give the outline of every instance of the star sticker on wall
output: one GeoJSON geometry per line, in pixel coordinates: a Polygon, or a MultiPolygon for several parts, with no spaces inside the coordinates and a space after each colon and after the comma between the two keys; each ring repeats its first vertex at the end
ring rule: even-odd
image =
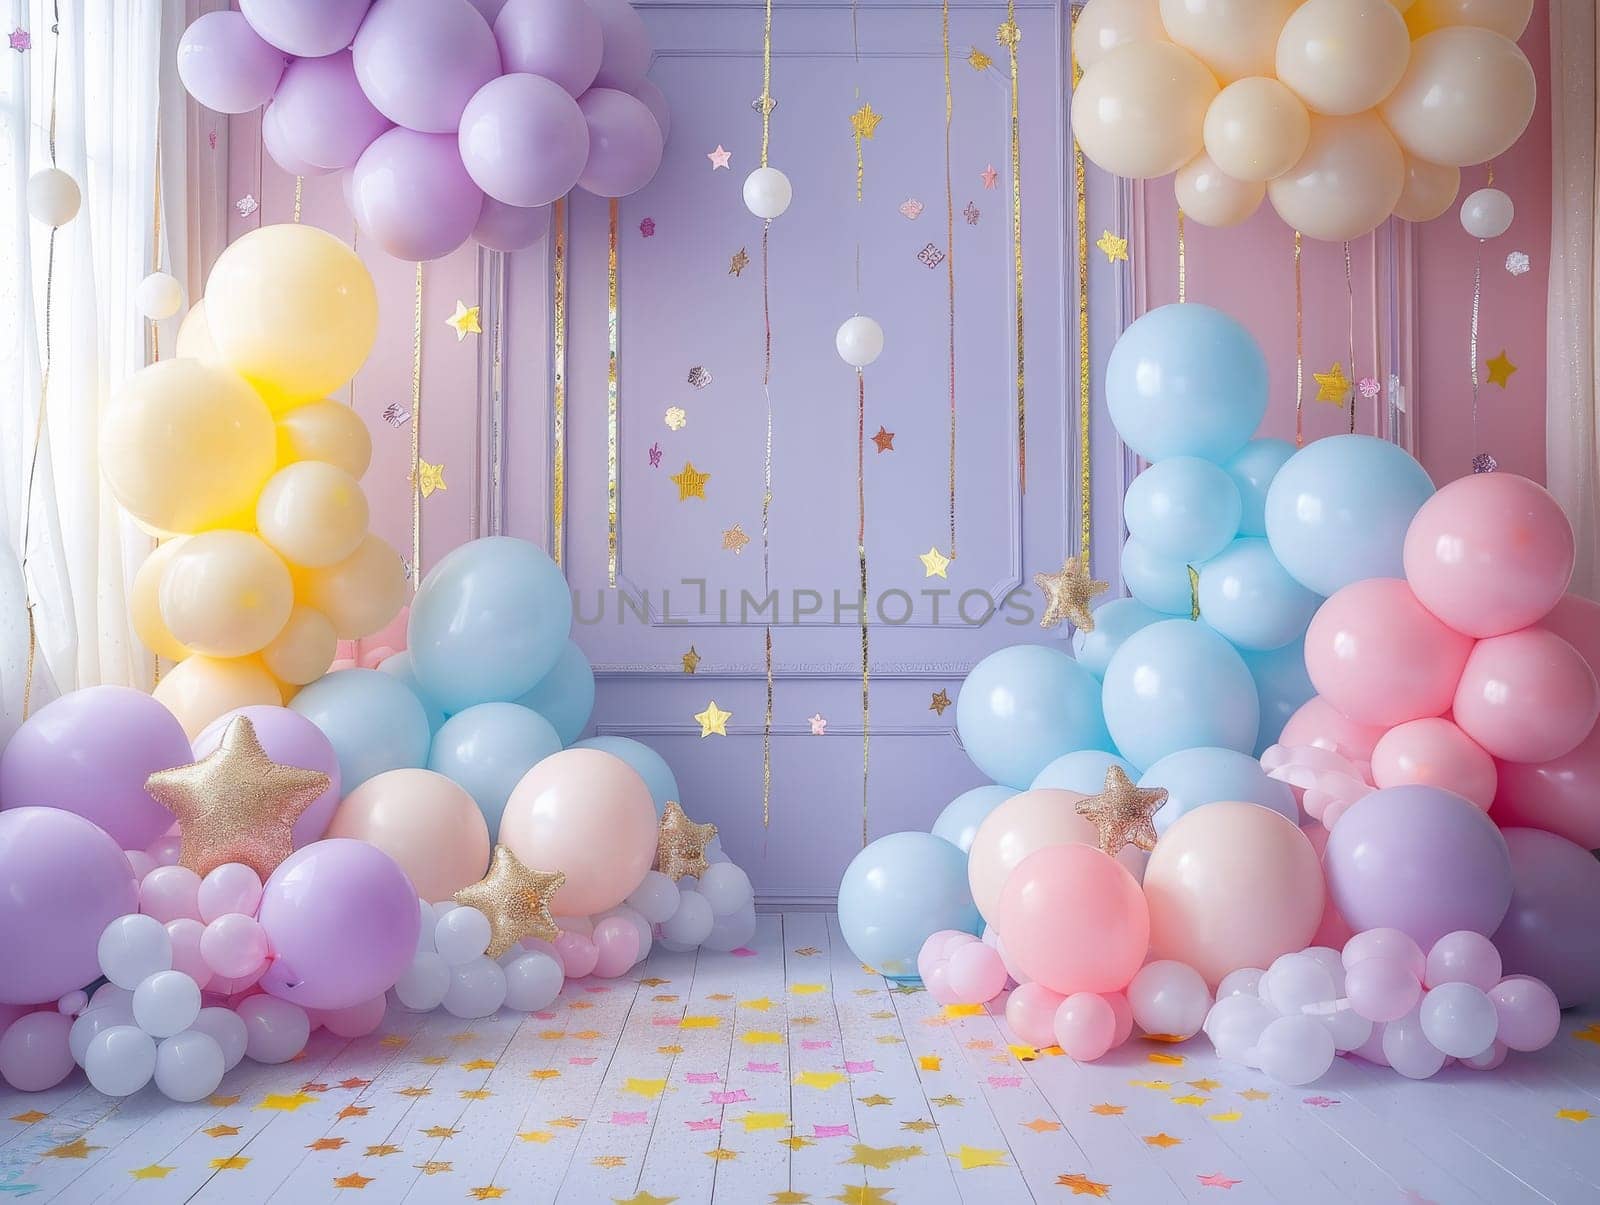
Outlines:
{"type": "Polygon", "coordinates": [[[992,56],[974,46],[970,48],[967,58],[970,67],[978,72],[988,69],[993,63],[992,56]]]}
{"type": "Polygon", "coordinates": [[[1039,626],[1046,629],[1057,627],[1064,621],[1069,621],[1081,631],[1092,632],[1095,626],[1091,604],[1094,598],[1109,589],[1109,582],[1092,578],[1086,556],[1066,558],[1059,573],[1034,573],[1034,582],[1045,595],[1046,607],[1039,626]]]}
{"type": "Polygon", "coordinates": [[[1508,383],[1510,376],[1517,370],[1517,366],[1509,360],[1503,348],[1496,356],[1486,361],[1486,367],[1488,371],[1488,383],[1497,385],[1503,389],[1508,383]]]}
{"type": "Polygon", "coordinates": [[[945,687],[932,694],[929,709],[942,716],[944,712],[953,703],[945,687]]]}
{"type": "Polygon", "coordinates": [[[882,115],[873,110],[870,102],[866,102],[850,115],[850,124],[855,137],[862,139],[874,139],[875,131],[882,119],[882,115]]]}
{"type": "Polygon", "coordinates": [[[742,271],[748,267],[750,259],[746,248],[742,248],[731,257],[728,274],[738,277],[742,276],[742,271]]]}
{"type": "Polygon", "coordinates": [[[464,340],[467,334],[481,334],[481,307],[477,305],[467,306],[462,300],[457,299],[453,313],[445,319],[445,324],[455,331],[458,343],[464,340]]]}
{"type": "Polygon", "coordinates": [[[727,150],[719,143],[714,151],[706,153],[711,165],[712,170],[723,169],[730,169],[731,151],[727,150]]]}
{"type": "Polygon", "coordinates": [[[1128,261],[1128,239],[1105,228],[1095,245],[1105,256],[1108,263],[1124,262],[1128,261]]]}
{"type": "Polygon", "coordinates": [[[939,577],[948,580],[947,570],[951,560],[939,552],[936,547],[931,547],[927,553],[918,555],[925,571],[925,578],[939,577]]]}
{"type": "Polygon", "coordinates": [[[682,666],[682,672],[690,675],[695,673],[701,658],[695,647],[692,644],[690,649],[681,656],[682,666]]]}
{"type": "Polygon", "coordinates": [[[695,498],[705,499],[704,487],[712,474],[697,470],[690,462],[686,461],[683,470],[669,478],[679,489],[679,501],[695,498]]]}
{"type": "Polygon", "coordinates": [[[991,163],[980,174],[980,178],[985,189],[995,189],[998,179],[998,173],[991,163]]]}
{"type": "Polygon", "coordinates": [[[870,438],[877,447],[879,454],[894,450],[894,443],[895,433],[886,430],[881,424],[878,432],[870,438]]]}
{"type": "Polygon", "coordinates": [[[827,722],[826,718],[819,713],[814,713],[808,720],[811,735],[821,736],[826,734],[827,722]]]}
{"type": "Polygon", "coordinates": [[[1316,401],[1342,406],[1351,387],[1351,383],[1341,362],[1337,362],[1325,373],[1312,372],[1313,377],[1318,387],[1316,401]]]}
{"type": "Polygon", "coordinates": [[[419,459],[416,477],[416,484],[424,498],[430,497],[434,492],[448,490],[444,477],[445,467],[442,463],[436,464],[419,459]]]}
{"type": "Polygon", "coordinates": [[[963,214],[968,225],[973,226],[978,225],[981,216],[980,211],[973,201],[969,200],[963,210],[963,214]]]}
{"type": "Polygon", "coordinates": [[[726,725],[733,713],[719,708],[715,701],[711,699],[703,711],[695,714],[694,718],[701,726],[700,736],[704,738],[712,735],[727,736],[726,725]]]}
{"type": "Polygon", "coordinates": [[[722,533],[722,540],[721,547],[738,555],[742,552],[743,548],[750,543],[750,538],[743,530],[741,524],[736,522],[722,533]]]}

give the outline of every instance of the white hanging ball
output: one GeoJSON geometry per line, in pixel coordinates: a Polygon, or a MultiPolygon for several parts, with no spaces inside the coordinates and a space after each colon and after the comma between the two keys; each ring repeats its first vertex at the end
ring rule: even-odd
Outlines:
{"type": "Polygon", "coordinates": [[[746,177],[743,186],[743,199],[748,209],[757,217],[770,220],[781,216],[788,208],[792,200],[792,186],[787,176],[775,167],[763,166],[755,169],[746,177]]]}
{"type": "Polygon", "coordinates": [[[111,921],[101,935],[97,949],[98,960],[101,971],[115,986],[132,991],[151,976],[172,967],[172,948],[169,934],[163,924],[153,917],[141,914],[127,914],[111,921]]]}
{"type": "Polygon", "coordinates": [[[871,364],[881,355],[884,344],[884,334],[880,325],[870,317],[856,315],[846,320],[838,329],[836,336],[836,348],[841,358],[852,367],[863,368],[871,364]]]}
{"type": "Polygon", "coordinates": [[[185,1103],[199,1101],[213,1094],[220,1084],[226,1069],[224,1052],[216,1039],[199,1030],[189,1030],[167,1038],[157,1047],[154,1077],[157,1088],[170,1099],[185,1103]]]}
{"type": "Polygon", "coordinates": [[[481,955],[470,962],[451,968],[451,981],[442,1002],[447,1012],[462,1019],[475,1019],[493,1015],[505,1001],[507,990],[507,976],[497,962],[481,955]]]}
{"type": "Polygon", "coordinates": [[[168,272],[151,272],[136,286],[134,298],[135,306],[144,317],[154,321],[160,321],[173,317],[182,306],[184,298],[182,286],[176,278],[168,272]]]}
{"type": "Polygon", "coordinates": [[[441,917],[436,924],[434,938],[436,950],[447,965],[454,967],[467,963],[483,955],[492,937],[490,922],[483,912],[474,907],[457,907],[441,917]]]}
{"type": "Polygon", "coordinates": [[[158,1039],[171,1037],[189,1028],[197,1018],[201,1007],[201,993],[194,979],[180,971],[168,970],[154,974],[141,983],[134,992],[132,1006],[135,1021],[145,1032],[158,1039]]]}
{"type": "Polygon", "coordinates": [[[27,204],[30,215],[36,220],[53,227],[60,227],[75,218],[80,206],[81,196],[78,184],[67,172],[55,167],[40,169],[29,177],[27,188],[27,204]]]}
{"type": "Polygon", "coordinates": [[[232,1070],[245,1056],[248,1036],[245,1022],[231,1009],[214,1006],[202,1008],[191,1029],[211,1037],[218,1045],[224,1057],[225,1070],[232,1070]]]}
{"type": "Polygon", "coordinates": [[[1507,231],[1514,218],[1514,206],[1510,197],[1504,192],[1496,188],[1483,188],[1473,192],[1466,197],[1460,208],[1460,218],[1463,228],[1475,238],[1488,239],[1499,237],[1507,231]]]}
{"type": "Polygon", "coordinates": [[[402,1006],[412,1011],[421,1012],[431,1011],[442,1003],[451,981],[450,968],[441,956],[431,950],[415,954],[412,964],[400,977],[394,987],[395,996],[402,1006]]]}
{"type": "Polygon", "coordinates": [[[85,1051],[84,1068],[91,1085],[106,1096],[123,1097],[139,1091],[149,1082],[154,1073],[157,1056],[156,1042],[141,1029],[131,1025],[107,1028],[95,1036],[85,1051]]]}

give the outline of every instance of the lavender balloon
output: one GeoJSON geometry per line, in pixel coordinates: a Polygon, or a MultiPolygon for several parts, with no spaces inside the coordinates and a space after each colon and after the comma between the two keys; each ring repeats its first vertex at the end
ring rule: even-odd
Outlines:
{"type": "Polygon", "coordinates": [[[643,79],[649,66],[651,51],[649,37],[642,19],[627,0],[588,0],[588,5],[598,17],[603,33],[603,56],[594,83],[598,87],[631,90],[643,79]]]}
{"type": "Polygon", "coordinates": [[[1340,914],[1358,931],[1386,927],[1400,929],[1426,950],[1446,934],[1462,929],[1492,935],[1505,916],[1512,897],[1512,868],[1506,842],[1486,813],[1454,793],[1430,786],[1408,785],[1374,791],[1349,808],[1330,833],[1324,857],[1327,884],[1340,914]]]}
{"type": "Polygon", "coordinates": [[[79,815],[53,808],[23,807],[0,812],[0,970],[0,1004],[29,1004],[54,1000],[95,980],[100,974],[97,952],[100,936],[111,920],[137,909],[137,892],[128,858],[106,832],[79,815]]]}
{"type": "Polygon", "coordinates": [[[311,58],[329,55],[348,46],[356,33],[372,4],[372,0],[239,0],[239,6],[245,18],[262,38],[286,53],[301,57],[311,58]]]}
{"type": "Polygon", "coordinates": [[[1509,850],[1514,885],[1509,910],[1493,938],[1501,953],[1506,976],[1530,975],[1546,982],[1563,1007],[1600,1002],[1600,928],[1594,921],[1600,914],[1600,864],[1589,851],[1561,837],[1536,829],[1508,828],[1502,833],[1509,850]]]}
{"type": "Polygon", "coordinates": [[[265,752],[274,762],[328,774],[330,781],[328,789],[304,811],[294,825],[292,836],[295,849],[319,840],[327,829],[342,797],[341,780],[337,754],[330,740],[309,718],[286,707],[259,705],[236,709],[218,718],[199,733],[193,743],[193,754],[196,761],[219,747],[224,731],[232,719],[241,716],[249,719],[265,752]]]}
{"type": "Polygon", "coordinates": [[[260,984],[267,993],[309,1009],[329,1010],[354,1007],[386,992],[411,965],[421,927],[416,891],[397,862],[374,846],[354,839],[321,840],[294,852],[273,872],[264,887],[258,916],[275,956],[260,984]]]}
{"type": "Polygon", "coordinates": [[[331,169],[324,168],[302,158],[292,147],[280,124],[280,114],[276,105],[271,105],[263,113],[261,123],[261,141],[271,159],[286,173],[296,176],[315,176],[327,174],[331,169]]]}
{"type": "Polygon", "coordinates": [[[663,149],[662,131],[646,105],[634,96],[608,88],[595,87],[577,101],[589,130],[589,155],[578,184],[587,191],[604,197],[622,197],[637,191],[648,183],[660,165],[663,149]]]}
{"type": "Polygon", "coordinates": [[[174,817],[144,790],[149,774],[192,761],[189,745],[180,723],[162,704],[140,691],[118,686],[96,686],[69,693],[39,710],[16,732],[0,757],[0,807],[45,806],[81,815],[110,834],[120,848],[142,849],[170,827],[174,817]]]}
{"type": "Polygon", "coordinates": [[[590,135],[583,110],[560,85],[537,75],[519,73],[502,76],[481,88],[468,103],[460,122],[460,156],[471,179],[490,197],[510,205],[526,207],[545,205],[569,192],[584,171],[590,155],[590,135]]]}
{"type": "Polygon", "coordinates": [[[402,260],[429,260],[443,256],[461,245],[471,234],[481,215],[484,195],[468,176],[454,135],[420,133],[400,127],[384,133],[368,147],[355,167],[350,187],[354,214],[363,231],[376,240],[386,253],[402,260]]]}
{"type": "Polygon", "coordinates": [[[601,21],[585,0],[508,0],[494,20],[494,34],[500,49],[503,67],[506,72],[534,74],[555,82],[575,98],[592,86],[602,63],[603,37],[601,21]]]}
{"type": "Polygon", "coordinates": [[[549,206],[525,208],[505,204],[487,196],[479,220],[472,237],[482,245],[493,250],[506,251],[519,250],[533,245],[545,237],[549,229],[551,214],[549,206]]]}
{"type": "Polygon", "coordinates": [[[661,88],[646,78],[630,89],[631,94],[643,102],[655,118],[662,134],[663,144],[669,139],[671,125],[669,104],[661,88]]]}
{"type": "Polygon", "coordinates": [[[353,166],[367,146],[392,125],[368,100],[355,75],[352,55],[346,50],[325,57],[297,60],[288,66],[273,98],[272,109],[286,150],[306,162],[328,170],[353,166]]]}
{"type": "Polygon", "coordinates": [[[204,14],[188,26],[179,42],[176,65],[185,88],[204,106],[222,113],[244,113],[270,101],[285,69],[284,55],[261,38],[241,14],[229,10],[204,14]]]}
{"type": "Polygon", "coordinates": [[[489,24],[469,0],[377,0],[356,36],[352,47],[355,72],[368,99],[385,117],[412,130],[430,133],[454,133],[470,97],[502,71],[500,53],[489,24]]]}

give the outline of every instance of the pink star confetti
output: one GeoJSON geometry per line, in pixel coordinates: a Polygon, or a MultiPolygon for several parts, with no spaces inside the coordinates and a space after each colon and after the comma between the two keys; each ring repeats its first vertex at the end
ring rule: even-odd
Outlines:
{"type": "Polygon", "coordinates": [[[743,1089],[738,1089],[731,1091],[719,1091],[711,1093],[708,1103],[720,1105],[743,1102],[752,1100],[747,1091],[743,1089]]]}
{"type": "Polygon", "coordinates": [[[1380,390],[1380,384],[1375,377],[1369,376],[1361,379],[1358,384],[1358,391],[1363,398],[1370,400],[1377,397],[1380,390]]]}
{"type": "Polygon", "coordinates": [[[1327,1108],[1335,1106],[1341,1103],[1339,1100],[1320,1095],[1305,1098],[1302,1103],[1318,1108],[1327,1108]]]}
{"type": "Polygon", "coordinates": [[[924,210],[924,204],[915,198],[909,198],[899,206],[899,212],[909,220],[916,220],[924,210]]]}
{"type": "Polygon", "coordinates": [[[744,958],[755,957],[757,952],[750,948],[742,946],[734,949],[730,952],[733,957],[744,958]]]}
{"type": "Polygon", "coordinates": [[[1201,1186],[1219,1188],[1227,1190],[1243,1181],[1232,1179],[1221,1173],[1213,1173],[1205,1175],[1196,1175],[1201,1186]]]}
{"type": "Polygon", "coordinates": [[[19,26],[14,29],[9,35],[9,48],[20,53],[29,51],[32,47],[31,32],[19,26]]]}
{"type": "Polygon", "coordinates": [[[675,1016],[668,1016],[658,1015],[652,1018],[652,1025],[655,1027],[677,1028],[679,1024],[679,1018],[675,1016]]]}
{"type": "Polygon", "coordinates": [[[826,718],[819,713],[814,713],[808,720],[811,734],[819,736],[826,734],[827,722],[826,718]]]}
{"type": "Polygon", "coordinates": [[[718,1082],[721,1077],[717,1072],[690,1072],[686,1074],[686,1082],[692,1084],[706,1084],[718,1082]]]}
{"type": "Polygon", "coordinates": [[[831,1049],[833,1044],[831,1040],[825,1039],[803,1039],[801,1045],[803,1050],[814,1050],[831,1049]]]}
{"type": "Polygon", "coordinates": [[[917,259],[930,269],[937,268],[946,258],[945,252],[930,241],[922,250],[918,252],[917,259]]]}
{"type": "Polygon", "coordinates": [[[241,218],[248,218],[259,209],[259,203],[253,195],[248,193],[235,202],[235,207],[241,218]]]}
{"type": "Polygon", "coordinates": [[[535,1018],[546,1021],[553,1020],[557,1014],[552,1010],[539,1010],[532,1014],[535,1018]]]}
{"type": "Polygon", "coordinates": [[[594,1056],[573,1056],[568,1058],[569,1066],[590,1066],[594,1064],[596,1060],[594,1056]]]}
{"type": "Polygon", "coordinates": [[[992,164],[987,166],[980,175],[984,188],[993,190],[996,187],[998,179],[998,173],[992,164]]]}
{"type": "Polygon", "coordinates": [[[731,151],[727,150],[719,143],[714,151],[707,153],[707,157],[710,162],[713,171],[720,169],[730,169],[731,151]]]}
{"type": "Polygon", "coordinates": [[[611,1124],[619,1126],[634,1126],[646,1124],[647,1113],[643,1111],[614,1111],[611,1117],[611,1124]]]}
{"type": "Polygon", "coordinates": [[[612,990],[610,986],[601,984],[602,985],[585,985],[583,989],[586,994],[601,994],[608,993],[612,990]]]}
{"type": "Polygon", "coordinates": [[[851,1061],[847,1060],[844,1064],[844,1068],[847,1073],[853,1075],[874,1073],[876,1069],[874,1060],[851,1061]]]}
{"type": "Polygon", "coordinates": [[[780,1072],[781,1068],[780,1064],[776,1062],[759,1062],[749,1061],[746,1066],[747,1071],[753,1073],[776,1073],[780,1072]]]}
{"type": "Polygon", "coordinates": [[[715,1117],[696,1120],[692,1120],[685,1123],[690,1131],[697,1132],[715,1131],[720,1128],[720,1122],[715,1117]]]}
{"type": "Polygon", "coordinates": [[[648,455],[650,467],[655,468],[659,468],[662,462],[663,453],[658,441],[651,446],[648,451],[648,455]]]}
{"type": "Polygon", "coordinates": [[[969,201],[963,210],[963,214],[968,225],[975,226],[979,223],[980,215],[980,211],[973,201],[969,201]]]}
{"type": "Polygon", "coordinates": [[[850,1125],[829,1125],[813,1124],[813,1137],[821,1139],[829,1138],[848,1137],[852,1136],[850,1125]]]}
{"type": "Polygon", "coordinates": [[[646,217],[641,220],[639,227],[642,238],[650,238],[654,236],[656,231],[656,221],[651,217],[646,217]]]}
{"type": "Polygon", "coordinates": [[[1015,1088],[1021,1085],[1021,1077],[1013,1075],[990,1075],[987,1082],[994,1088],[1015,1088]]]}

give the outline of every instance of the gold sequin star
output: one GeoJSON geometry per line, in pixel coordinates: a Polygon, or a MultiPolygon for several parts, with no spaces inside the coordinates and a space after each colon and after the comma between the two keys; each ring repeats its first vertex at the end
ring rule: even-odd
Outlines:
{"type": "Polygon", "coordinates": [[[658,869],[664,874],[676,881],[687,875],[699,876],[704,874],[708,865],[705,855],[705,847],[717,834],[716,824],[692,822],[678,802],[668,800],[665,806],[658,831],[658,869]]]}
{"type": "Polygon", "coordinates": [[[679,489],[679,501],[695,498],[705,499],[705,486],[711,474],[697,470],[690,461],[686,461],[684,468],[679,474],[673,475],[669,478],[679,489]]]}
{"type": "Polygon", "coordinates": [[[682,663],[682,672],[689,674],[695,673],[701,658],[695,647],[692,644],[690,649],[681,655],[682,663]]]}
{"type": "Polygon", "coordinates": [[[444,322],[455,331],[458,342],[463,341],[467,334],[482,334],[480,306],[474,305],[469,307],[462,301],[458,299],[453,312],[444,322]]]}
{"type": "Polygon", "coordinates": [[[1021,30],[1013,19],[1009,18],[997,28],[996,35],[997,43],[1013,51],[1020,44],[1021,30]]]}
{"type": "Polygon", "coordinates": [[[276,763],[263,750],[250,719],[240,716],[229,722],[218,748],[197,762],[152,773],[146,781],[146,791],[176,816],[182,828],[180,863],[202,877],[225,863],[238,862],[249,866],[264,879],[293,851],[292,830],[296,819],[328,789],[330,778],[324,773],[276,763]]]}
{"type": "Polygon", "coordinates": [[[882,119],[882,115],[874,111],[868,101],[850,115],[850,124],[855,137],[862,139],[873,139],[878,125],[882,119]]]}
{"type": "Polygon", "coordinates": [[[485,952],[489,958],[497,959],[525,936],[552,942],[561,934],[550,912],[550,902],[566,880],[565,873],[530,870],[507,846],[496,844],[488,872],[480,881],[457,891],[453,898],[460,906],[476,908],[488,918],[492,936],[485,952]]]}
{"type": "Polygon", "coordinates": [[[1488,383],[1499,386],[1503,389],[1507,386],[1510,376],[1517,370],[1517,366],[1510,361],[1503,348],[1496,356],[1486,361],[1486,367],[1488,371],[1488,383]]]}
{"type": "Polygon", "coordinates": [[[1066,558],[1059,573],[1034,573],[1034,582],[1045,595],[1046,605],[1040,624],[1041,628],[1050,629],[1068,621],[1081,631],[1091,632],[1095,629],[1091,604],[1094,598],[1109,589],[1109,582],[1092,578],[1088,565],[1088,559],[1086,555],[1066,558]]]}
{"type": "Polygon", "coordinates": [[[993,61],[990,55],[974,46],[970,48],[967,60],[972,70],[983,71],[992,66],[993,61]]]}
{"type": "Polygon", "coordinates": [[[436,464],[419,459],[416,475],[417,487],[424,498],[430,497],[434,492],[448,490],[444,477],[445,466],[441,463],[436,464]]]}
{"type": "Polygon", "coordinates": [[[750,259],[746,248],[741,247],[731,258],[728,274],[738,277],[742,276],[742,271],[749,267],[750,259]]]}
{"type": "Polygon", "coordinates": [[[1351,382],[1345,372],[1342,362],[1335,362],[1328,372],[1312,374],[1318,387],[1316,401],[1342,406],[1351,388],[1351,382]]]}
{"type": "Polygon", "coordinates": [[[950,558],[945,556],[935,547],[931,547],[927,553],[918,555],[924,569],[926,578],[938,577],[948,579],[947,571],[950,563],[950,558]]]}
{"type": "Polygon", "coordinates": [[[947,708],[952,705],[952,701],[944,687],[932,694],[929,709],[935,711],[938,715],[942,716],[947,708]]]}
{"type": "Polygon", "coordinates": [[[731,551],[736,555],[740,554],[745,546],[750,543],[750,537],[744,532],[740,523],[736,523],[722,533],[722,549],[731,551]]]}
{"type": "Polygon", "coordinates": [[[1164,788],[1142,788],[1135,786],[1120,766],[1110,766],[1107,771],[1102,793],[1076,801],[1075,811],[1095,824],[1098,831],[1098,847],[1112,857],[1130,843],[1147,852],[1155,847],[1157,836],[1152,816],[1166,801],[1168,793],[1164,788]]]}
{"type": "Polygon", "coordinates": [[[715,701],[711,700],[703,711],[695,714],[694,718],[701,726],[700,736],[704,738],[712,735],[727,736],[726,723],[731,718],[732,713],[719,708],[715,701]]]}
{"type": "Polygon", "coordinates": [[[1128,261],[1128,241],[1126,237],[1118,235],[1106,228],[1094,245],[1105,255],[1108,263],[1113,264],[1120,261],[1128,261]]]}

